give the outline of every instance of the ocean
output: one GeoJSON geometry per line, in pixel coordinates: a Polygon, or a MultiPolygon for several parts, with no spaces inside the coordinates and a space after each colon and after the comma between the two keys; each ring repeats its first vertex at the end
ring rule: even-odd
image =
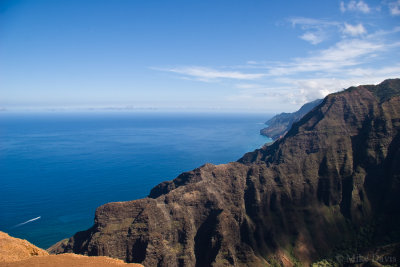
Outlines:
{"type": "Polygon", "coordinates": [[[93,225],[94,214],[97,207],[108,202],[131,200],[146,197],[151,189],[160,182],[173,179],[182,172],[191,170],[206,163],[220,164],[238,160],[244,153],[258,148],[271,140],[259,134],[264,122],[272,116],[264,114],[163,113],[159,112],[110,112],[101,113],[97,112],[82,112],[14,113],[0,112],[0,230],[8,233],[13,236],[25,239],[42,248],[47,248],[53,244],[93,225]]]}

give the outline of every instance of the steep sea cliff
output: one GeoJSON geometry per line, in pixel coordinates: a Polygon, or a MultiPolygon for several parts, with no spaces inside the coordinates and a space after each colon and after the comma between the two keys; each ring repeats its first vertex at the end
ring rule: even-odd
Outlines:
{"type": "Polygon", "coordinates": [[[272,144],[246,154],[236,162],[220,165],[207,164],[192,171],[181,174],[175,180],[162,183],[153,188],[147,198],[132,201],[108,203],[96,209],[94,226],[52,246],[50,251],[54,253],[72,252],[89,255],[104,255],[118,258],[128,262],[137,262],[149,266],[264,266],[268,264],[278,264],[287,266],[304,265],[323,259],[342,265],[351,263],[352,255],[363,254],[385,246],[395,246],[390,255],[395,260],[399,251],[395,244],[400,240],[400,133],[400,79],[387,80],[376,86],[371,85],[352,87],[342,92],[329,95],[315,108],[292,126],[286,135],[272,144]]]}

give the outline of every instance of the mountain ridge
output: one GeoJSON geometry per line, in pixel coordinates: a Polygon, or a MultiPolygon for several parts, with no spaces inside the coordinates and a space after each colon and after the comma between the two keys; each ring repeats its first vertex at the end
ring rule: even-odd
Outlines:
{"type": "Polygon", "coordinates": [[[273,143],[246,154],[236,162],[219,165],[206,164],[192,171],[181,174],[174,180],[161,183],[152,189],[148,198],[125,202],[109,203],[97,208],[93,227],[85,231],[79,232],[64,243],[60,243],[49,249],[53,253],[72,252],[90,255],[108,255],[129,262],[137,262],[149,266],[263,266],[270,264],[289,266],[300,264],[306,265],[318,260],[342,255],[344,261],[353,255],[381,245],[400,241],[400,201],[398,197],[400,187],[400,79],[392,79],[375,86],[371,85],[352,87],[344,91],[327,96],[323,102],[293,125],[286,135],[273,143]]]}
{"type": "Polygon", "coordinates": [[[303,105],[300,109],[295,112],[291,113],[281,113],[277,115],[266,121],[267,127],[260,130],[260,134],[268,137],[274,140],[281,137],[291,128],[292,124],[300,120],[303,116],[314,108],[321,103],[323,99],[317,99],[307,103],[303,105]]]}

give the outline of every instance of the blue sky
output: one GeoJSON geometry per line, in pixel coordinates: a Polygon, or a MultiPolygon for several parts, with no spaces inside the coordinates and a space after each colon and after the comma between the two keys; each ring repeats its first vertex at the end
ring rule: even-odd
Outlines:
{"type": "Polygon", "coordinates": [[[87,1],[0,0],[0,109],[39,109],[126,108],[139,109],[265,112],[293,111],[306,102],[353,85],[378,83],[387,78],[400,77],[400,0],[368,1],[364,0],[338,1],[312,1],[202,0],[162,1],[140,0],[87,1]]]}

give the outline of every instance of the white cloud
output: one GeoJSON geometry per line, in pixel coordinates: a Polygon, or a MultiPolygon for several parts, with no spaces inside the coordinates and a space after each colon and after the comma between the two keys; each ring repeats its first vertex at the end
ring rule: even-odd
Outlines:
{"type": "Polygon", "coordinates": [[[309,42],[314,45],[321,43],[324,39],[322,36],[315,33],[309,32],[307,32],[300,36],[301,40],[302,39],[309,42]]]}
{"type": "Polygon", "coordinates": [[[329,94],[345,89],[351,86],[356,86],[364,84],[377,84],[386,79],[399,77],[400,73],[400,64],[395,66],[379,68],[367,68],[349,69],[345,75],[327,75],[331,77],[317,77],[319,76],[303,78],[293,77],[287,77],[283,76],[270,81],[277,84],[275,87],[258,85],[258,87],[245,89],[238,93],[228,96],[227,100],[231,102],[246,103],[251,103],[261,107],[265,105],[273,110],[286,111],[296,110],[304,103],[317,99],[323,98],[329,94]]]}
{"type": "Polygon", "coordinates": [[[341,1],[340,4],[340,9],[343,14],[346,10],[346,8],[344,2],[341,1]]]}
{"type": "MultiPolygon", "coordinates": [[[[299,26],[302,30],[306,31],[302,35],[298,36],[302,39],[311,43],[315,45],[320,43],[326,40],[331,36],[335,36],[339,31],[346,35],[354,36],[358,36],[367,33],[365,28],[362,23],[354,25],[343,22],[334,21],[330,20],[316,19],[301,17],[297,17],[295,18],[290,18],[289,20],[293,27],[299,26]]],[[[343,1],[341,6],[344,5],[343,1]]]]}
{"type": "Polygon", "coordinates": [[[397,65],[379,68],[361,68],[363,67],[358,68],[354,68],[349,71],[348,75],[350,75],[353,77],[386,77],[383,79],[385,79],[389,77],[400,77],[400,64],[397,64],[397,65]]]}
{"type": "MultiPolygon", "coordinates": [[[[226,96],[226,100],[236,106],[250,107],[254,108],[287,111],[296,109],[306,102],[324,97],[328,94],[354,85],[379,83],[385,79],[400,77],[400,64],[391,64],[383,60],[390,53],[399,51],[400,43],[394,41],[393,37],[400,31],[400,27],[395,27],[391,30],[381,29],[369,34],[362,23],[354,24],[333,21],[304,18],[290,18],[291,25],[300,28],[304,31],[300,38],[313,44],[317,44],[323,41],[326,34],[335,33],[340,39],[335,43],[322,49],[314,49],[307,55],[282,62],[251,60],[242,65],[228,66],[221,66],[217,68],[206,68],[198,66],[182,67],[175,67],[161,70],[179,74],[185,78],[210,82],[221,82],[231,88],[232,93],[226,96]]],[[[353,11],[354,6],[361,8],[364,1],[352,1],[348,4],[343,3],[344,9],[353,11]]]]}
{"type": "Polygon", "coordinates": [[[243,90],[238,93],[233,94],[226,96],[226,101],[233,103],[236,105],[248,105],[250,102],[252,107],[270,110],[271,111],[295,111],[298,105],[300,105],[304,103],[301,98],[299,98],[297,94],[292,91],[294,91],[292,86],[288,87],[281,86],[275,87],[262,86],[260,87],[251,89],[243,90]]]}
{"type": "Polygon", "coordinates": [[[267,75],[262,73],[245,73],[238,71],[223,71],[197,66],[191,66],[187,67],[163,68],[157,68],[157,70],[168,71],[166,72],[171,72],[183,75],[187,77],[191,77],[201,81],[207,81],[221,79],[225,79],[248,80],[253,80],[258,79],[267,75]]]}
{"type": "Polygon", "coordinates": [[[394,16],[400,15],[400,0],[399,0],[395,2],[391,2],[389,5],[389,9],[391,14],[394,16]]]}
{"type": "Polygon", "coordinates": [[[353,36],[361,35],[366,33],[366,30],[362,24],[360,23],[356,25],[353,25],[345,23],[344,26],[343,30],[342,30],[344,34],[345,34],[353,36]]]}
{"type": "Polygon", "coordinates": [[[271,67],[268,74],[272,76],[289,75],[297,74],[303,72],[313,72],[317,71],[321,72],[338,72],[344,67],[354,66],[363,63],[365,59],[374,55],[374,53],[385,50],[387,48],[385,45],[378,42],[358,39],[353,39],[349,40],[343,40],[337,43],[332,47],[318,51],[309,57],[297,58],[291,62],[273,67],[271,67]]]}
{"type": "Polygon", "coordinates": [[[311,101],[317,99],[323,98],[330,93],[332,93],[338,90],[343,86],[338,79],[328,78],[317,78],[315,79],[307,79],[299,80],[299,79],[291,81],[292,86],[297,89],[297,94],[299,98],[303,100],[302,102],[306,102],[311,101]]]}
{"type": "Polygon", "coordinates": [[[366,3],[361,0],[359,1],[351,0],[347,5],[342,1],[340,4],[340,8],[341,12],[352,11],[364,13],[370,13],[371,9],[366,3]]]}
{"type": "Polygon", "coordinates": [[[311,26],[322,25],[326,23],[326,21],[316,19],[301,17],[293,17],[295,18],[290,18],[289,20],[294,28],[296,25],[307,26],[311,26]]]}
{"type": "Polygon", "coordinates": [[[364,36],[363,38],[343,39],[330,47],[318,50],[306,57],[295,58],[288,62],[269,62],[265,66],[263,61],[251,61],[246,63],[253,67],[248,69],[243,66],[232,67],[232,71],[225,71],[201,67],[178,67],[161,70],[180,74],[199,81],[218,82],[222,79],[228,79],[240,81],[236,84],[231,84],[232,94],[227,96],[227,101],[240,105],[262,109],[266,105],[273,110],[288,110],[295,109],[306,102],[323,97],[330,93],[355,85],[364,84],[376,84],[386,79],[400,76],[400,64],[389,66],[371,67],[365,63],[373,62],[374,58],[396,47],[400,47],[400,43],[386,43],[383,36],[399,30],[385,32],[380,32],[381,38],[377,42],[376,33],[364,36]],[[250,82],[239,82],[245,80],[250,82]],[[246,73],[241,71],[246,69],[246,73]]]}
{"type": "Polygon", "coordinates": [[[313,44],[318,44],[324,41],[330,37],[337,35],[338,32],[351,36],[357,36],[368,33],[363,24],[361,23],[353,25],[345,22],[341,22],[328,20],[322,20],[300,17],[288,19],[293,27],[299,26],[302,30],[306,31],[298,37],[313,44]]]}
{"type": "Polygon", "coordinates": [[[293,91],[296,97],[302,100],[301,103],[309,102],[310,101],[327,96],[328,94],[339,91],[343,89],[349,88],[351,86],[356,86],[364,84],[377,84],[390,77],[385,73],[383,68],[381,73],[376,75],[368,76],[353,77],[343,78],[319,78],[297,79],[291,79],[287,80],[287,83],[292,85],[293,91]]]}
{"type": "Polygon", "coordinates": [[[322,19],[317,19],[302,17],[292,17],[294,18],[289,18],[288,20],[292,25],[294,27],[298,25],[301,26],[302,29],[320,29],[324,27],[333,26],[338,25],[339,23],[335,21],[326,20],[322,19]]]}
{"type": "Polygon", "coordinates": [[[329,29],[333,27],[335,28],[340,26],[340,23],[333,21],[320,19],[316,19],[301,17],[296,17],[288,19],[293,27],[299,26],[302,30],[307,31],[299,37],[304,40],[314,45],[318,44],[326,40],[329,35],[329,29]]]}
{"type": "MultiPolygon", "coordinates": [[[[386,43],[382,40],[378,43],[372,34],[370,39],[366,38],[362,39],[345,39],[326,49],[319,50],[308,57],[297,58],[289,62],[270,67],[268,83],[272,82],[279,85],[274,88],[274,92],[279,92],[279,97],[297,107],[304,103],[315,99],[324,97],[328,94],[354,85],[367,84],[376,84],[388,78],[400,77],[400,64],[392,66],[376,67],[371,67],[367,68],[365,63],[371,62],[375,56],[388,51],[393,48],[400,46],[400,43],[386,43]]],[[[242,99],[246,96],[254,98],[263,96],[258,88],[256,91],[250,89],[241,93],[242,99]]],[[[265,89],[266,90],[264,98],[268,97],[271,102],[271,92],[265,89]]]]}

